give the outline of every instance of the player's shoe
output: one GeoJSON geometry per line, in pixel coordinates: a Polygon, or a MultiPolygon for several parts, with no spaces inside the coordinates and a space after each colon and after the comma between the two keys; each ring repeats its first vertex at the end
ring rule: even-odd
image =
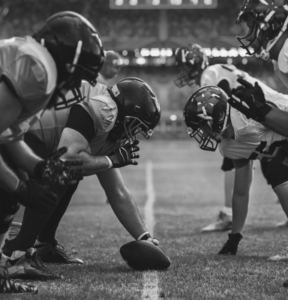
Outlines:
{"type": "Polygon", "coordinates": [[[282,229],[287,228],[288,228],[288,220],[281,222],[276,224],[276,227],[280,228],[284,228],[282,229]]]}
{"type": "Polygon", "coordinates": [[[210,232],[221,232],[231,230],[232,226],[232,216],[227,215],[227,214],[222,211],[220,211],[218,216],[217,221],[201,229],[202,234],[203,233],[210,232]]]}
{"type": "Polygon", "coordinates": [[[288,261],[288,246],[284,251],[276,255],[272,256],[268,258],[268,261],[288,261]]]}
{"type": "Polygon", "coordinates": [[[20,283],[16,281],[9,278],[8,276],[8,272],[7,268],[2,266],[1,268],[0,266],[0,294],[35,294],[39,293],[37,287],[33,286],[34,285],[20,283]]]}
{"type": "Polygon", "coordinates": [[[19,232],[21,228],[22,223],[20,222],[15,222],[13,221],[10,226],[9,228],[8,237],[9,240],[15,238],[17,235],[18,237],[19,232]]]}
{"type": "Polygon", "coordinates": [[[237,254],[238,246],[240,242],[243,238],[243,236],[239,233],[234,234],[230,233],[232,234],[228,234],[228,240],[223,246],[221,250],[220,250],[218,254],[223,255],[235,255],[237,254]]]}
{"type": "Polygon", "coordinates": [[[7,260],[6,265],[8,272],[8,277],[11,278],[27,279],[40,280],[51,280],[60,279],[64,277],[56,273],[47,268],[39,257],[37,256],[35,248],[29,248],[26,252],[18,251],[14,251],[11,258],[7,260]]]}
{"type": "Polygon", "coordinates": [[[54,247],[52,244],[37,244],[33,247],[35,247],[37,251],[37,255],[46,263],[61,264],[83,264],[83,260],[79,258],[74,257],[70,254],[66,252],[65,247],[60,244],[57,241],[54,247]]]}

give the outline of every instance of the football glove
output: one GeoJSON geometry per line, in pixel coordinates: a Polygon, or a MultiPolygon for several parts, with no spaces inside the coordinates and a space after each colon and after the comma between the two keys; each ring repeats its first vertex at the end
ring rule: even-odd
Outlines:
{"type": "Polygon", "coordinates": [[[238,248],[238,246],[240,242],[243,238],[243,236],[239,233],[234,234],[230,233],[232,234],[228,234],[228,241],[224,244],[222,248],[219,252],[218,254],[225,255],[236,255],[238,248]]]}
{"type": "Polygon", "coordinates": [[[253,85],[242,78],[238,78],[237,81],[243,86],[239,86],[235,89],[232,89],[231,92],[232,95],[230,99],[228,99],[228,103],[233,107],[242,113],[248,118],[252,118],[258,122],[263,122],[266,116],[269,112],[271,110],[271,106],[266,102],[265,96],[261,88],[257,82],[253,85]]]}
{"type": "Polygon", "coordinates": [[[29,180],[27,181],[20,181],[16,190],[12,193],[10,193],[11,201],[17,201],[24,206],[31,209],[42,213],[51,212],[56,208],[58,201],[56,194],[52,193],[49,189],[44,187],[40,185],[34,180],[29,180]]]}
{"type": "Polygon", "coordinates": [[[79,160],[68,160],[64,161],[59,159],[63,154],[67,152],[67,147],[62,147],[56,151],[48,158],[44,160],[37,163],[34,169],[34,173],[36,178],[42,180],[47,183],[51,184],[70,185],[76,184],[79,180],[83,179],[83,171],[79,169],[75,169],[75,167],[82,165],[82,162],[79,160]]]}
{"type": "Polygon", "coordinates": [[[147,232],[143,233],[145,234],[140,235],[140,237],[136,240],[147,240],[151,242],[155,245],[157,246],[159,245],[159,241],[155,238],[151,237],[151,235],[147,232]]]}
{"type": "Polygon", "coordinates": [[[108,156],[112,163],[112,168],[120,168],[129,165],[138,165],[138,162],[133,159],[138,158],[140,157],[138,153],[134,153],[139,151],[141,149],[137,146],[139,143],[138,139],[133,141],[126,144],[111,152],[108,156]]]}

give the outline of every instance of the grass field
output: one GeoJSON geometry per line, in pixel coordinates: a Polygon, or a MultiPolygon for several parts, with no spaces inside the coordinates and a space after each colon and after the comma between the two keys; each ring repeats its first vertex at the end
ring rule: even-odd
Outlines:
{"type": "MultiPolygon", "coordinates": [[[[147,163],[152,167],[150,177],[152,188],[155,194],[155,203],[153,207],[154,221],[149,220],[149,226],[154,229],[154,234],[172,259],[172,265],[166,272],[136,272],[129,268],[122,259],[119,252],[119,247],[132,239],[122,227],[105,201],[105,196],[95,176],[88,177],[81,183],[59,228],[58,239],[70,251],[78,252],[77,256],[85,260],[85,266],[50,266],[63,274],[65,278],[54,282],[35,282],[39,287],[39,294],[32,299],[65,299],[110,299],[167,299],[171,300],[202,299],[288,299],[288,290],[282,286],[284,279],[288,279],[287,262],[268,262],[266,258],[281,251],[287,244],[288,229],[279,230],[274,225],[286,218],[280,206],[276,202],[276,197],[263,178],[257,161],[253,181],[249,214],[237,257],[216,255],[227,238],[227,233],[219,233],[201,234],[199,229],[215,219],[219,210],[223,205],[223,174],[220,168],[222,160],[219,153],[209,153],[199,150],[198,145],[190,140],[178,141],[163,141],[154,140],[147,142],[141,140],[141,157],[139,166],[123,168],[123,176],[138,205],[143,217],[147,216],[144,210],[147,198],[147,163]]],[[[0,299],[25,299],[30,297],[4,296],[0,299]]]]}

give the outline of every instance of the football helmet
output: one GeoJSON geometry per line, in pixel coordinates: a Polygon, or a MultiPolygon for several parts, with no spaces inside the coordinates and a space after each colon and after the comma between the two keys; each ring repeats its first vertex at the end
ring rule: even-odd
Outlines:
{"type": "Polygon", "coordinates": [[[102,42],[95,27],[84,17],[74,12],[64,11],[55,14],[48,18],[44,24],[32,37],[44,46],[49,52],[55,61],[57,69],[57,87],[56,91],[59,97],[55,104],[55,109],[60,109],[65,108],[83,100],[84,99],[79,89],[82,80],[88,81],[91,85],[95,86],[97,76],[103,65],[105,57],[102,42]],[[67,100],[62,91],[71,90],[75,98],[67,100]]]}
{"type": "Polygon", "coordinates": [[[194,92],[189,98],[185,106],[183,113],[185,122],[187,127],[187,131],[191,138],[195,138],[199,144],[201,149],[209,151],[216,151],[218,144],[221,140],[221,133],[227,128],[227,124],[229,113],[229,104],[227,103],[228,97],[226,93],[223,90],[216,86],[205,86],[194,92]]]}
{"type": "Polygon", "coordinates": [[[107,89],[112,98],[116,103],[118,108],[118,115],[113,129],[110,131],[109,136],[112,141],[119,141],[121,145],[125,144],[126,142],[135,140],[138,133],[141,133],[147,140],[152,136],[153,130],[159,122],[161,114],[160,104],[155,93],[149,85],[141,79],[133,77],[129,77],[124,79],[123,79],[110,88],[107,89]]]}
{"type": "Polygon", "coordinates": [[[186,47],[183,47],[176,49],[175,56],[175,64],[180,67],[182,71],[177,77],[174,81],[177,87],[182,87],[187,85],[192,86],[196,84],[199,84],[201,75],[204,70],[209,64],[208,58],[204,50],[200,45],[196,44],[191,44],[186,47]]]}
{"type": "Polygon", "coordinates": [[[245,49],[249,55],[254,55],[264,61],[267,61],[270,57],[269,52],[285,31],[286,31],[288,23],[288,4],[286,0],[245,0],[237,19],[236,23],[238,24],[242,22],[246,23],[248,27],[248,33],[243,37],[236,36],[241,45],[241,47],[245,49]],[[242,40],[246,40],[246,43],[242,40]]]}

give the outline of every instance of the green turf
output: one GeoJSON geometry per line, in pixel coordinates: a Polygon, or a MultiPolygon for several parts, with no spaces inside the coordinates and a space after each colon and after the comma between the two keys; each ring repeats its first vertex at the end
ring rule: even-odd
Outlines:
{"type": "MultiPolygon", "coordinates": [[[[223,172],[219,170],[222,160],[218,152],[210,153],[200,151],[197,145],[189,140],[183,141],[141,141],[141,159],[138,167],[128,167],[123,169],[123,174],[126,184],[132,193],[141,211],[145,202],[145,161],[150,160],[153,164],[154,186],[156,194],[155,213],[155,235],[172,259],[172,265],[167,271],[158,273],[159,287],[157,299],[228,299],[288,299],[288,290],[282,287],[283,281],[288,277],[287,262],[269,263],[266,258],[275,254],[287,247],[288,229],[280,230],[275,227],[276,223],[285,219],[285,215],[276,201],[276,197],[264,180],[257,162],[252,188],[249,214],[244,232],[244,238],[239,247],[239,251],[236,257],[219,256],[217,253],[227,238],[227,233],[201,234],[200,229],[215,219],[219,210],[223,205],[223,172]]],[[[65,279],[52,282],[35,282],[39,287],[39,294],[32,299],[78,299],[141,299],[143,284],[143,273],[131,270],[120,257],[119,247],[132,239],[121,226],[112,212],[110,206],[105,203],[105,196],[95,176],[91,176],[81,183],[59,228],[58,239],[67,248],[85,261],[85,266],[50,266],[64,275],[65,279]]],[[[5,296],[0,299],[27,299],[31,297],[5,296]]]]}

